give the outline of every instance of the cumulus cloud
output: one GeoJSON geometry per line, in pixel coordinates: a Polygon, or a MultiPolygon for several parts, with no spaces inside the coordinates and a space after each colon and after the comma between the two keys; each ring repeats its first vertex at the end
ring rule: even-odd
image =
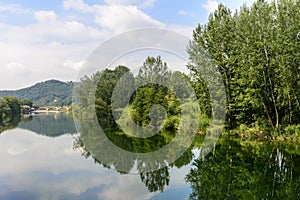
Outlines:
{"type": "MultiPolygon", "coordinates": [[[[81,0],[66,0],[63,5],[65,9],[73,9],[85,13],[87,12],[94,16],[94,20],[96,24],[98,24],[101,28],[106,29],[115,33],[126,31],[133,29],[145,27],[163,27],[164,25],[159,21],[154,19],[139,9],[137,5],[131,5],[136,1],[132,0],[128,0],[124,1],[118,0],[107,0],[108,5],[101,5],[97,4],[90,6],[86,4],[81,0]]],[[[146,4],[149,5],[155,1],[151,0],[151,1],[147,0],[142,2],[142,5],[146,4]]]]}
{"type": "Polygon", "coordinates": [[[108,28],[110,30],[119,32],[121,31],[125,31],[136,28],[149,27],[163,27],[164,25],[160,22],[152,18],[148,15],[144,13],[135,6],[130,6],[110,5],[112,6],[107,6],[99,8],[98,13],[95,19],[95,22],[99,24],[100,26],[104,28],[108,28]]]}
{"type": "Polygon", "coordinates": [[[202,6],[210,13],[214,12],[218,7],[218,3],[219,4],[216,0],[209,0],[202,6]]]}
{"type": "Polygon", "coordinates": [[[52,23],[56,22],[56,19],[57,17],[54,11],[36,11],[34,14],[35,19],[39,21],[39,22],[43,24],[45,23],[49,24],[47,23],[52,23]]]}
{"type": "Polygon", "coordinates": [[[73,9],[85,12],[87,12],[91,10],[89,5],[85,4],[82,0],[65,0],[63,3],[64,10],[65,9],[73,9]]]}
{"type": "MultiPolygon", "coordinates": [[[[82,63],[93,50],[104,41],[119,33],[137,28],[150,27],[164,27],[164,24],[148,15],[141,10],[140,6],[151,6],[156,0],[108,0],[103,4],[88,4],[81,0],[64,0],[62,4],[66,12],[62,15],[52,10],[31,10],[26,13],[26,17],[33,19],[26,24],[16,25],[0,22],[0,68],[5,71],[0,74],[0,90],[7,89],[16,89],[31,85],[37,82],[46,80],[52,78],[64,80],[75,80],[79,69],[82,63]],[[13,83],[9,80],[15,80],[13,83]],[[73,15],[77,17],[71,17],[73,15]]],[[[14,5],[8,5],[4,6],[0,6],[0,11],[19,13],[24,13],[25,9],[20,6],[14,5]]]]}

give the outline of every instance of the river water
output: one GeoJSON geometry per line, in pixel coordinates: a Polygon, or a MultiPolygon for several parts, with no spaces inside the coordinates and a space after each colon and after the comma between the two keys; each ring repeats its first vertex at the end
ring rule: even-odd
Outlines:
{"type": "Polygon", "coordinates": [[[72,118],[65,114],[37,115],[19,121],[15,121],[1,126],[0,143],[0,199],[15,200],[25,200],[88,199],[126,200],[135,199],[223,199],[300,199],[300,144],[280,142],[253,141],[222,137],[211,152],[205,156],[201,156],[201,138],[196,138],[194,145],[174,163],[157,171],[138,174],[119,172],[104,165],[96,158],[95,151],[87,151],[80,142],[80,136],[77,132],[72,118]]]}

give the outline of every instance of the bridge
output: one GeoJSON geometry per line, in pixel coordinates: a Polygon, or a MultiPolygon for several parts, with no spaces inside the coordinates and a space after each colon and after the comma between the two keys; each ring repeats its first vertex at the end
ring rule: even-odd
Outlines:
{"type": "Polygon", "coordinates": [[[47,107],[40,107],[36,110],[34,110],[34,113],[60,113],[67,112],[69,111],[70,107],[65,106],[59,107],[49,106],[47,107]]]}

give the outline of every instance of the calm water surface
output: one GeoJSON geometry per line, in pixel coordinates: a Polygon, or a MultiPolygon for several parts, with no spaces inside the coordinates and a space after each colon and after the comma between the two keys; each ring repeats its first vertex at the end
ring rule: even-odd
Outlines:
{"type": "Polygon", "coordinates": [[[156,199],[294,199],[300,199],[300,144],[274,143],[251,141],[245,141],[234,138],[220,138],[213,151],[203,158],[200,153],[206,149],[201,148],[201,138],[197,138],[193,147],[174,163],[158,171],[138,174],[125,174],[103,166],[95,157],[95,152],[89,152],[79,143],[80,137],[77,133],[73,120],[67,115],[38,115],[25,119],[20,122],[17,120],[1,125],[0,146],[0,199],[17,200],[31,200],[40,199],[44,200],[69,199],[156,199]]]}

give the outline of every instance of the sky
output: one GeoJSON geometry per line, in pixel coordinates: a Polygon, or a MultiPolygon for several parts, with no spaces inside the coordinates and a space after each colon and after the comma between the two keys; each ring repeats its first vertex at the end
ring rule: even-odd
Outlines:
{"type": "Polygon", "coordinates": [[[193,30],[198,23],[205,24],[210,13],[216,9],[220,2],[233,10],[237,9],[244,4],[251,5],[255,0],[29,0],[0,0],[0,90],[12,90],[23,88],[45,80],[54,79],[65,81],[72,81],[76,80],[80,69],[87,57],[102,43],[119,34],[128,31],[140,28],[151,27],[158,27],[176,31],[190,38],[193,30]]]}

